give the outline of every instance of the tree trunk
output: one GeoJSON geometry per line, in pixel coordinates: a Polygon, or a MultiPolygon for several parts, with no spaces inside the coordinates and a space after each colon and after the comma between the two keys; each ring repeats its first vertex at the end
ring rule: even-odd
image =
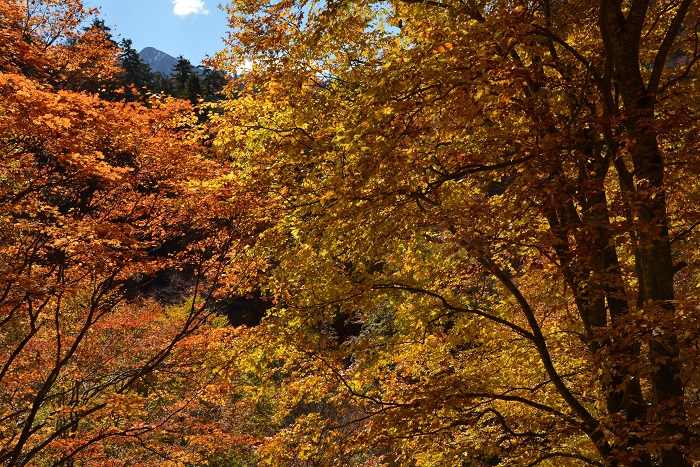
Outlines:
{"type": "MultiPolygon", "coordinates": [[[[625,127],[627,131],[636,185],[629,204],[636,208],[637,225],[634,233],[638,242],[635,248],[638,276],[638,304],[653,321],[656,315],[674,313],[673,263],[670,245],[664,181],[664,162],[657,140],[654,118],[655,97],[649,94],[643,80],[639,60],[639,44],[649,1],[634,1],[625,17],[618,2],[602,0],[600,15],[600,27],[607,54],[617,80],[616,84],[622,96],[625,127]]],[[[689,434],[682,424],[675,421],[687,419],[683,405],[683,389],[680,376],[679,350],[675,336],[663,335],[648,348],[653,370],[651,376],[653,403],[663,421],[662,426],[663,436],[675,439],[674,447],[661,450],[661,467],[690,467],[680,447],[689,443],[689,434]]]]}

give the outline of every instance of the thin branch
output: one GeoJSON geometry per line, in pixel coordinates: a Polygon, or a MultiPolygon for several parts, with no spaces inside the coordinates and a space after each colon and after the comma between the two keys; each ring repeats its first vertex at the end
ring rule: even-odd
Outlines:
{"type": "Polygon", "coordinates": [[[671,244],[679,240],[681,240],[688,236],[699,224],[700,226],[700,222],[695,222],[694,224],[675,235],[669,242],[671,244]]]}
{"type": "Polygon", "coordinates": [[[576,420],[556,409],[547,405],[536,402],[521,396],[514,395],[510,395],[506,393],[499,394],[472,392],[462,392],[459,397],[466,398],[476,398],[520,403],[544,412],[552,414],[567,422],[580,427],[580,423],[576,420]]]}
{"type": "Polygon", "coordinates": [[[541,463],[546,460],[556,458],[564,458],[575,459],[580,460],[592,465],[599,467],[603,467],[603,464],[595,460],[578,453],[551,452],[540,457],[534,461],[528,464],[528,467],[533,467],[541,463]]]}
{"type": "Polygon", "coordinates": [[[409,3],[422,4],[444,8],[449,9],[450,5],[432,0],[401,0],[405,3],[409,3]]]}
{"type": "Polygon", "coordinates": [[[410,407],[411,404],[392,402],[387,402],[372,396],[359,392],[352,388],[345,378],[337,369],[318,354],[310,352],[304,352],[320,361],[332,372],[334,376],[340,380],[343,385],[352,396],[368,400],[382,407],[410,407]]]}
{"type": "Polygon", "coordinates": [[[509,328],[521,336],[533,342],[535,338],[532,333],[514,323],[499,317],[477,309],[460,307],[452,304],[443,296],[435,292],[418,287],[399,284],[380,284],[374,286],[374,289],[380,290],[384,289],[399,290],[423,294],[437,299],[441,302],[443,307],[454,312],[466,313],[480,316],[509,328]]]}
{"type": "Polygon", "coordinates": [[[648,92],[654,94],[658,89],[668,55],[681,27],[682,23],[686,16],[692,0],[683,0],[667,31],[665,36],[655,58],[653,68],[647,88],[648,92]]]}
{"type": "Polygon", "coordinates": [[[700,60],[700,56],[699,47],[700,40],[698,36],[698,28],[700,21],[696,21],[694,27],[694,35],[695,37],[692,57],[689,59],[681,73],[677,75],[670,79],[659,88],[659,94],[664,92],[676,83],[685,78],[689,76],[693,66],[700,60]]]}
{"type": "Polygon", "coordinates": [[[606,79],[603,78],[593,64],[593,62],[585,57],[566,41],[553,32],[546,28],[533,23],[532,26],[536,33],[553,41],[561,46],[586,68],[593,78],[602,96],[606,111],[609,115],[614,113],[614,105],[610,91],[610,87],[606,79]]]}
{"type": "Polygon", "coordinates": [[[570,407],[582,420],[581,427],[595,445],[601,454],[606,458],[610,455],[611,449],[605,437],[602,424],[595,418],[591,414],[571,392],[555,368],[545,339],[542,333],[534,312],[529,303],[512,280],[494,261],[482,251],[477,259],[489,273],[495,276],[517,301],[531,328],[534,343],[546,372],[560,395],[570,407]]]}

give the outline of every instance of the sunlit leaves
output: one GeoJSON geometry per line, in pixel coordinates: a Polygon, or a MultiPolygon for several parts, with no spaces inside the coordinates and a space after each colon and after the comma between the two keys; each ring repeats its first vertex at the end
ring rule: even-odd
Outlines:
{"type": "MultiPolygon", "coordinates": [[[[636,456],[651,465],[663,450],[665,465],[684,448],[669,447],[668,434],[691,418],[666,413],[693,414],[695,401],[684,407],[677,393],[660,396],[657,376],[676,354],[671,330],[648,334],[662,321],[677,324],[669,291],[652,290],[653,276],[663,283],[673,272],[652,269],[648,258],[670,259],[664,225],[693,245],[695,216],[687,203],[694,198],[692,156],[686,151],[696,124],[677,106],[693,93],[695,74],[688,61],[668,60],[653,110],[629,90],[634,83],[653,81],[651,66],[678,11],[683,23],[673,50],[685,59],[698,54],[689,50],[697,5],[685,16],[678,4],[654,4],[641,19],[640,52],[624,48],[602,21],[599,6],[584,2],[391,2],[269,3],[252,0],[232,3],[230,49],[219,57],[223,66],[251,65],[237,85],[242,97],[226,104],[216,145],[251,191],[265,196],[269,204],[257,214],[268,226],[248,253],[268,265],[262,284],[279,305],[250,337],[259,341],[257,372],[267,367],[270,380],[256,383],[280,398],[277,410],[287,420],[268,444],[278,457],[266,457],[269,464],[287,465],[310,458],[302,443],[320,445],[313,455],[347,465],[375,462],[427,465],[436,458],[445,465],[494,465],[629,462],[636,456]],[[643,409],[661,397],[668,412],[643,409]],[[361,460],[358,445],[376,450],[361,460]],[[642,314],[656,325],[635,321],[642,314]],[[647,162],[656,156],[670,165],[647,162]]],[[[677,275],[678,298],[696,300],[691,284],[697,272],[688,266],[677,275]]],[[[674,259],[696,255],[680,244],[673,246],[674,259]]],[[[685,345],[683,367],[691,367],[691,349],[685,345]]],[[[632,11],[606,17],[623,21],[632,11]]],[[[669,369],[676,379],[687,370],[669,369]]]]}

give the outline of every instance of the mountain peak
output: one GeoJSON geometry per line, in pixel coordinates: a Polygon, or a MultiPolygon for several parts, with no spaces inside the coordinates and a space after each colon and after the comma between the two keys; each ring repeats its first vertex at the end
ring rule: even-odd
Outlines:
{"type": "Polygon", "coordinates": [[[149,65],[153,71],[162,73],[168,75],[172,73],[174,65],[179,61],[174,57],[153,47],[146,47],[139,52],[139,55],[143,61],[149,65]]]}

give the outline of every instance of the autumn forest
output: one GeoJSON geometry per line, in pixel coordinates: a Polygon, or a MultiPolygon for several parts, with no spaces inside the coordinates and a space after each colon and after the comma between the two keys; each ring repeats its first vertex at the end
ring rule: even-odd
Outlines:
{"type": "Polygon", "coordinates": [[[0,466],[425,467],[588,466],[692,467],[700,460],[700,0],[233,0],[227,8],[229,36],[201,79],[187,70],[171,81],[155,80],[127,42],[116,43],[98,13],[79,0],[4,0],[0,8],[0,466]]]}

